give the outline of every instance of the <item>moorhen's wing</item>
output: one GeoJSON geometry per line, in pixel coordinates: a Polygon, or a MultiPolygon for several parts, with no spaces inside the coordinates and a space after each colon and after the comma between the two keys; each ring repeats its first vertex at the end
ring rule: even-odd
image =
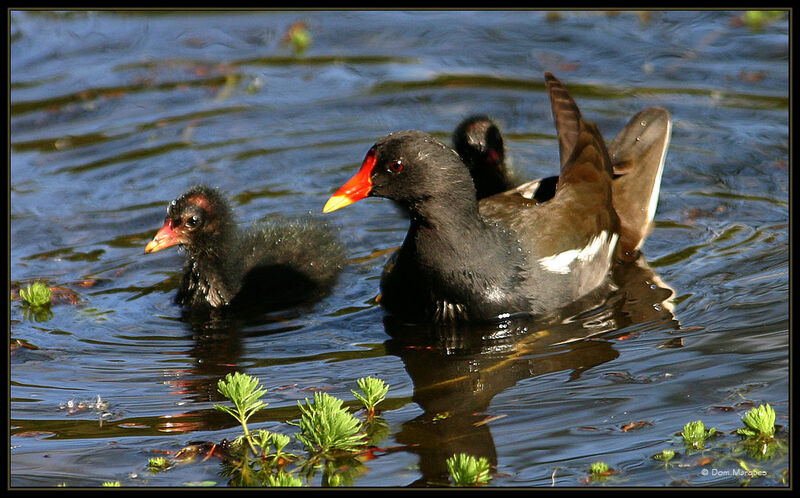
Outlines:
{"type": "Polygon", "coordinates": [[[611,178],[611,160],[600,133],[595,124],[584,120],[576,103],[567,90],[555,76],[548,72],[545,76],[546,87],[550,96],[552,112],[556,127],[560,153],[561,169],[560,175],[532,181],[497,195],[515,197],[520,196],[540,202],[549,201],[555,194],[556,188],[568,183],[577,183],[597,180],[596,176],[604,173],[611,178]]]}
{"type": "Polygon", "coordinates": [[[551,102],[552,114],[556,125],[562,171],[565,168],[575,148],[580,131],[582,118],[578,107],[566,89],[549,71],[545,76],[545,83],[551,102]]]}
{"type": "Polygon", "coordinates": [[[583,119],[577,105],[572,98],[567,90],[555,76],[548,72],[545,76],[546,87],[550,96],[552,112],[555,122],[560,149],[561,169],[559,184],[566,183],[575,183],[587,181],[597,181],[595,176],[604,172],[611,176],[611,162],[602,137],[595,124],[583,119]]]}
{"type": "Polygon", "coordinates": [[[580,295],[598,286],[607,276],[611,252],[618,238],[619,221],[613,207],[611,197],[611,164],[603,139],[595,125],[582,119],[577,106],[561,83],[551,73],[545,73],[546,80],[552,103],[561,152],[562,166],[554,196],[545,202],[535,202],[520,195],[500,194],[481,200],[479,204],[481,214],[488,220],[510,228],[517,234],[522,250],[529,255],[530,271],[543,271],[565,288],[564,295],[580,295]]]}
{"type": "MultiPolygon", "coordinates": [[[[652,222],[657,204],[662,173],[671,133],[671,119],[668,110],[658,107],[650,107],[636,114],[608,146],[608,153],[612,164],[614,175],[612,182],[612,201],[621,223],[620,247],[622,256],[626,259],[634,259],[644,240],[652,228],[652,222]]],[[[548,201],[554,196],[559,177],[553,176],[531,181],[498,195],[520,196],[540,202],[548,201]]],[[[563,122],[572,125],[571,119],[564,118],[575,114],[568,102],[562,102],[565,112],[560,113],[563,122]]],[[[571,138],[560,139],[560,144],[567,144],[571,138]]]]}

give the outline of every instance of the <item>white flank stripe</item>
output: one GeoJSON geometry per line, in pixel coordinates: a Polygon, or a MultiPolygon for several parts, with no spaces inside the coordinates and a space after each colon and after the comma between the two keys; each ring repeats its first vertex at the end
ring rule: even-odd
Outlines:
{"type": "Polygon", "coordinates": [[[570,270],[569,266],[575,259],[580,251],[577,248],[572,250],[566,251],[555,255],[546,257],[539,259],[539,264],[545,269],[554,273],[567,274],[570,270]]]}
{"type": "Polygon", "coordinates": [[[576,259],[583,262],[590,261],[603,249],[613,246],[618,238],[618,234],[613,234],[609,243],[608,231],[603,231],[592,239],[587,246],[582,249],[574,249],[562,252],[555,255],[538,259],[539,264],[545,269],[553,273],[566,274],[571,271],[570,266],[576,259]]]}

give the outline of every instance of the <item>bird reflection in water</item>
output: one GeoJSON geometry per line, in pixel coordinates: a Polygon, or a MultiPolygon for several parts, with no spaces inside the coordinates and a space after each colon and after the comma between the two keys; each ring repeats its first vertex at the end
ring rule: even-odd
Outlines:
{"type": "Polygon", "coordinates": [[[392,338],[387,343],[387,352],[400,357],[414,384],[413,399],[425,413],[404,423],[395,438],[419,456],[419,468],[422,475],[412,486],[425,486],[438,482],[447,482],[446,459],[458,452],[486,458],[496,469],[497,455],[489,424],[500,416],[487,411],[494,396],[521,381],[554,372],[570,371],[570,380],[578,378],[582,372],[615,359],[619,356],[613,341],[630,335],[632,330],[680,330],[680,324],[672,313],[674,290],[660,280],[641,255],[636,261],[617,264],[613,269],[610,284],[616,289],[610,294],[578,302],[559,313],[544,317],[519,317],[485,325],[408,325],[388,315],[384,321],[386,331],[392,338]]]}

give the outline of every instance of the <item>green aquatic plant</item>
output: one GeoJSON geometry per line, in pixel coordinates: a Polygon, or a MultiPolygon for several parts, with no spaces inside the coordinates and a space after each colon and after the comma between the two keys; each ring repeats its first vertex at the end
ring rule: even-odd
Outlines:
{"type": "Polygon", "coordinates": [[[490,471],[490,465],[488,461],[485,457],[481,457],[477,458],[463,453],[453,455],[445,461],[450,475],[456,486],[478,486],[487,484],[491,480],[490,471]]]}
{"type": "Polygon", "coordinates": [[[355,485],[355,480],[367,471],[367,467],[357,458],[355,453],[340,456],[333,459],[329,459],[324,462],[321,480],[322,487],[351,487],[355,485]]]}
{"type": "Polygon", "coordinates": [[[269,444],[275,447],[275,453],[270,455],[273,463],[280,463],[282,459],[284,461],[290,458],[296,458],[296,455],[284,451],[284,448],[290,443],[291,439],[289,436],[273,432],[269,434],[269,444]]]}
{"type": "MultiPolygon", "coordinates": [[[[269,452],[269,448],[271,444],[271,432],[264,429],[259,429],[250,432],[250,439],[253,443],[255,447],[259,448],[261,452],[255,452],[256,455],[267,455],[269,452]]],[[[234,445],[241,446],[245,441],[245,435],[241,435],[234,440],[234,445]]]]}
{"type": "Polygon", "coordinates": [[[248,443],[254,455],[259,456],[246,422],[259,410],[268,404],[259,399],[268,391],[258,386],[259,380],[246,374],[236,372],[226,375],[225,379],[218,382],[218,391],[235,405],[233,409],[223,405],[214,405],[215,409],[227,413],[235,418],[242,426],[244,433],[244,440],[248,443]]]}
{"type": "Polygon", "coordinates": [[[737,430],[738,434],[745,436],[743,445],[750,457],[760,461],[769,460],[773,458],[778,450],[784,450],[784,443],[775,437],[776,426],[775,425],[776,415],[774,409],[768,404],[750,409],[741,419],[746,427],[737,430]]]}
{"type": "Polygon", "coordinates": [[[363,445],[365,436],[361,433],[362,423],[342,407],[343,401],[326,393],[315,392],[313,404],[306,399],[304,404],[297,402],[301,412],[301,417],[298,425],[301,432],[296,436],[310,451],[323,454],[335,451],[353,451],[363,445]]]}
{"type": "Polygon", "coordinates": [[[609,472],[610,468],[605,462],[600,461],[590,464],[590,473],[596,475],[605,474],[609,472]]]}
{"type": "Polygon", "coordinates": [[[23,302],[23,309],[24,319],[39,322],[45,322],[52,318],[53,314],[50,308],[52,293],[50,287],[42,282],[36,281],[19,290],[19,295],[23,302]]]}
{"type": "Polygon", "coordinates": [[[747,427],[738,429],[737,433],[750,437],[758,437],[773,438],[776,429],[775,425],[776,415],[774,409],[768,404],[752,408],[741,419],[747,427]]]}
{"type": "MultiPolygon", "coordinates": [[[[259,429],[251,432],[250,438],[254,445],[260,449],[260,452],[256,452],[256,455],[270,462],[271,465],[280,465],[291,459],[297,458],[297,455],[284,451],[284,448],[290,443],[291,438],[286,435],[269,431],[264,429],[259,429]],[[270,450],[273,446],[275,450],[274,453],[270,450]]],[[[233,443],[238,446],[241,445],[246,436],[239,436],[233,443]]]]}
{"type": "Polygon", "coordinates": [[[743,442],[743,446],[748,455],[753,459],[759,461],[763,461],[772,459],[774,458],[778,450],[784,450],[784,444],[776,439],[772,438],[765,438],[758,437],[754,438],[748,438],[743,442]]]}
{"type": "Polygon", "coordinates": [[[207,480],[205,481],[188,481],[183,483],[184,486],[191,487],[209,487],[216,486],[216,481],[207,480]]]}
{"type": "Polygon", "coordinates": [[[744,472],[745,480],[740,482],[743,487],[749,487],[750,481],[754,478],[763,477],[767,475],[767,472],[761,469],[754,467],[750,467],[745,461],[741,460],[737,460],[738,465],[744,472]]]}
{"type": "MultiPolygon", "coordinates": [[[[342,400],[322,392],[316,392],[313,401],[298,402],[300,420],[285,422],[300,429],[293,437],[305,446],[306,454],[299,455],[286,451],[293,439],[289,436],[261,428],[250,430],[247,423],[256,412],[267,405],[261,398],[267,391],[260,386],[257,378],[239,372],[230,374],[218,382],[218,391],[232,402],[233,406],[215,405],[216,409],[234,417],[242,426],[243,434],[235,438],[232,444],[226,444],[216,455],[222,459],[222,476],[230,477],[229,486],[299,486],[311,481],[315,473],[322,468],[322,486],[351,486],[357,477],[366,471],[361,452],[369,453],[368,444],[373,445],[387,427],[384,420],[375,414],[375,406],[385,398],[388,388],[383,380],[371,378],[359,379],[358,384],[363,394],[354,393],[372,416],[363,422],[348,411],[342,400]]],[[[150,468],[157,469],[166,462],[152,458],[150,468]]],[[[375,458],[371,453],[367,458],[375,458]]]]}
{"type": "Polygon", "coordinates": [[[148,469],[153,473],[155,473],[166,470],[168,469],[170,465],[168,460],[164,457],[154,457],[149,459],[148,464],[148,469]]]}
{"type": "Polygon", "coordinates": [[[682,434],[685,443],[693,448],[702,449],[705,441],[716,433],[716,428],[706,429],[701,419],[696,421],[688,422],[684,427],[682,434]]]}
{"type": "Polygon", "coordinates": [[[38,307],[34,307],[24,306],[23,315],[23,319],[35,322],[45,322],[49,320],[53,317],[53,313],[49,306],[38,307]]]}
{"type": "Polygon", "coordinates": [[[357,380],[357,384],[363,393],[363,396],[354,390],[350,390],[356,398],[364,405],[368,419],[372,419],[377,412],[377,405],[384,400],[390,386],[380,379],[371,377],[362,377],[357,380]]]}
{"type": "Polygon", "coordinates": [[[660,453],[653,456],[654,459],[662,461],[667,465],[668,465],[670,461],[674,458],[676,454],[674,450],[666,449],[660,453]]]}
{"type": "Polygon", "coordinates": [[[41,282],[37,281],[24,288],[19,288],[19,294],[22,300],[29,306],[33,308],[39,308],[51,305],[50,304],[52,294],[49,286],[41,282]]]}
{"type": "Polygon", "coordinates": [[[282,471],[280,471],[276,474],[267,476],[266,485],[273,487],[303,487],[303,481],[299,478],[295,476],[282,471]]]}
{"type": "Polygon", "coordinates": [[[776,470],[786,458],[788,451],[785,437],[777,432],[775,425],[775,413],[767,404],[749,410],[741,419],[747,427],[729,433],[706,428],[701,420],[690,422],[685,425],[681,434],[687,447],[686,456],[692,455],[692,448],[704,450],[702,457],[684,458],[677,452],[671,449],[665,449],[651,458],[662,462],[658,466],[667,471],[670,475],[674,472],[691,472],[695,475],[684,478],[674,478],[675,483],[689,483],[698,475],[690,469],[704,467],[701,476],[708,476],[711,468],[716,468],[719,476],[739,477],[739,485],[748,486],[754,480],[761,484],[773,479],[775,484],[764,485],[784,485],[781,474],[776,470]],[[707,449],[702,448],[710,436],[721,440],[707,449]],[[730,463],[737,463],[741,470],[724,468],[730,463]],[[767,462],[764,468],[758,462],[767,462]],[[737,432],[746,437],[736,437],[737,432]],[[706,467],[712,463],[714,467],[706,467]]]}
{"type": "Polygon", "coordinates": [[[383,418],[379,416],[375,416],[370,419],[369,417],[365,422],[365,431],[366,439],[365,444],[368,446],[380,446],[383,441],[390,435],[391,430],[387,421],[383,418]]]}
{"type": "Polygon", "coordinates": [[[590,464],[590,476],[583,482],[600,481],[605,481],[608,477],[617,473],[604,462],[598,461],[590,464]]]}
{"type": "Polygon", "coordinates": [[[305,22],[300,21],[292,24],[288,29],[283,39],[284,43],[291,47],[295,55],[300,56],[309,47],[312,41],[312,38],[305,22]]]}
{"type": "Polygon", "coordinates": [[[749,10],[744,13],[741,18],[742,23],[749,27],[753,31],[760,31],[767,25],[782,19],[783,19],[787,11],[773,10],[749,10]]]}

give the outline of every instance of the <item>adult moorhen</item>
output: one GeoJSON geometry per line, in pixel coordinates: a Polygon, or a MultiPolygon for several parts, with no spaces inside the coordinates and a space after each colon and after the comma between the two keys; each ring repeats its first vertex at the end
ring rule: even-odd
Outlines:
{"type": "MultiPolygon", "coordinates": [[[[644,240],[651,230],[658,199],[662,173],[671,133],[671,119],[668,111],[660,107],[650,107],[636,114],[607,147],[612,164],[614,174],[612,182],[612,201],[621,222],[620,244],[625,261],[635,261],[644,240]]],[[[468,168],[475,184],[478,199],[508,191],[541,202],[548,200],[555,194],[558,176],[553,176],[524,183],[518,180],[505,162],[503,138],[498,126],[486,115],[476,115],[464,119],[454,131],[453,138],[454,147],[468,168]]]]}
{"type": "Polygon", "coordinates": [[[585,120],[567,91],[551,73],[544,74],[555,120],[561,157],[561,170],[554,196],[542,203],[516,193],[491,196],[477,201],[473,181],[458,154],[426,133],[414,130],[393,133],[375,143],[367,154],[358,173],[330,198],[322,210],[327,213],[369,196],[386,197],[406,206],[412,222],[403,244],[387,266],[381,280],[382,304],[389,312],[416,321],[487,320],[518,312],[538,314],[561,308],[598,288],[606,281],[620,232],[620,223],[611,201],[612,164],[597,126],[585,120]]]}
{"type": "Polygon", "coordinates": [[[345,261],[343,250],[336,238],[326,227],[308,220],[263,223],[241,232],[237,227],[230,207],[218,190],[198,184],[168,204],[165,223],[145,249],[145,253],[152,253],[178,244],[188,252],[175,302],[189,308],[221,308],[260,305],[268,309],[297,303],[320,297],[330,289],[345,261]]]}

